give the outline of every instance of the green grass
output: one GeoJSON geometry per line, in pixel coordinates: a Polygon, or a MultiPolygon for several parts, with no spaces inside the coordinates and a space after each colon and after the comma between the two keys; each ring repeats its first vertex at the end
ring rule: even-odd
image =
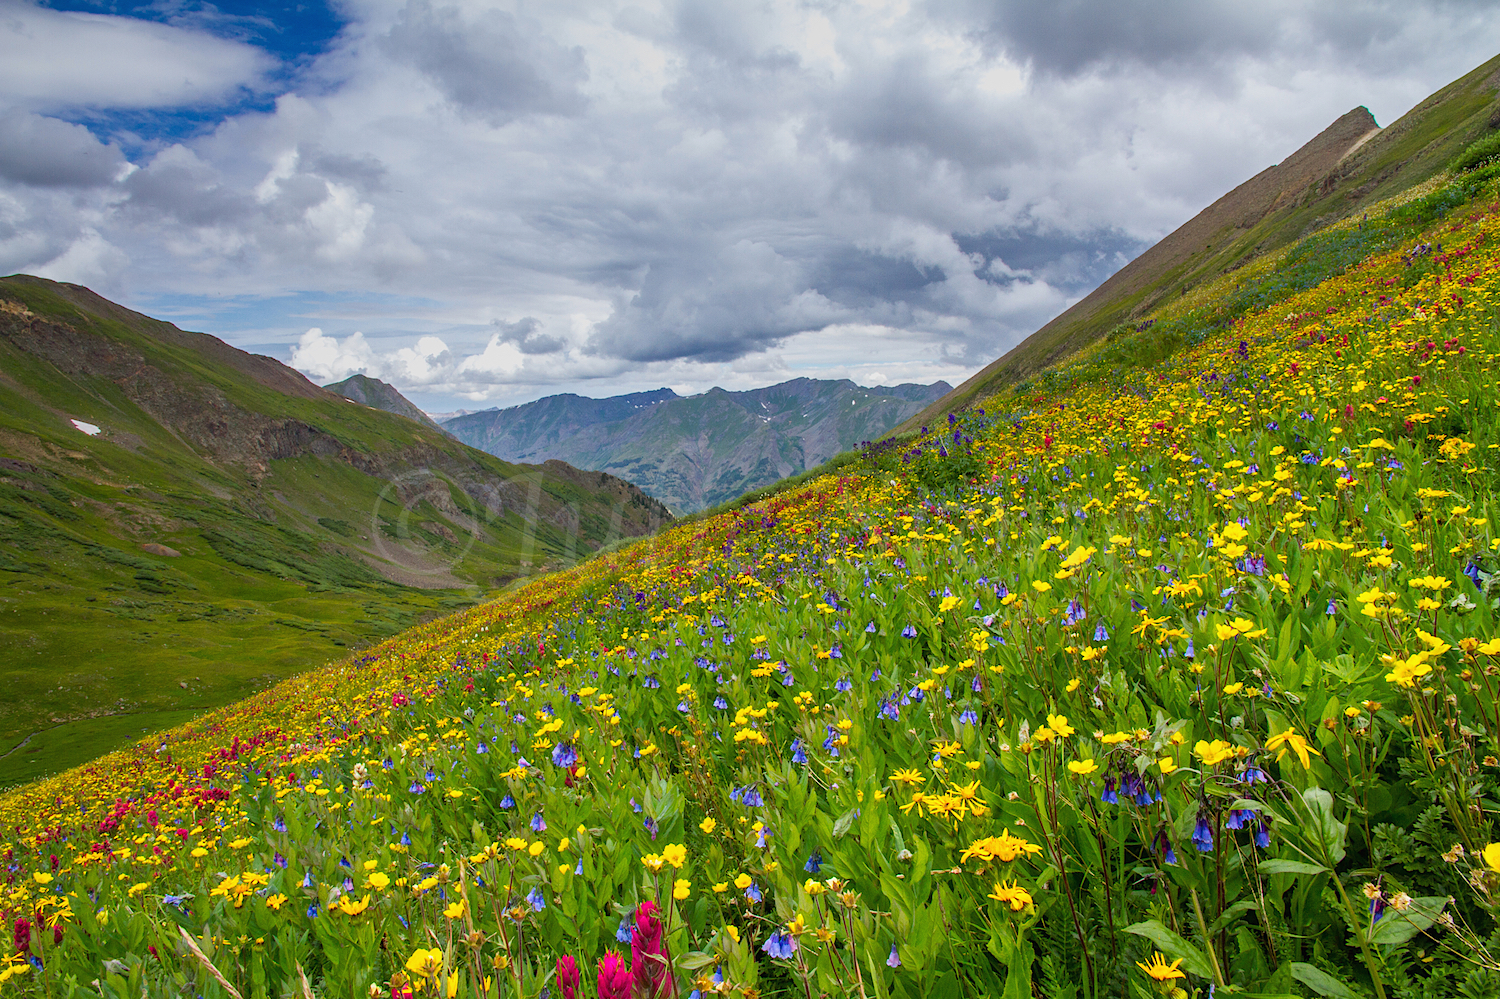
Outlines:
{"type": "Polygon", "coordinates": [[[437,615],[470,605],[516,579],[566,564],[627,533],[638,534],[665,510],[612,478],[510,465],[411,421],[336,398],[296,398],[267,387],[234,366],[250,364],[218,345],[183,346],[181,331],[37,279],[3,279],[0,293],[74,329],[53,341],[79,353],[55,363],[40,353],[36,332],[16,325],[0,327],[0,502],[0,678],[10,693],[0,703],[0,787],[83,763],[158,725],[160,718],[219,706],[437,615]],[[199,431],[204,420],[221,420],[232,445],[237,421],[317,435],[337,446],[254,463],[254,454],[218,453],[199,431]],[[113,365],[139,369],[138,353],[158,373],[156,387],[128,392],[113,365]],[[70,417],[99,424],[106,433],[89,438],[70,425],[70,417]],[[165,545],[181,555],[167,558],[142,550],[146,543],[165,545]]]}

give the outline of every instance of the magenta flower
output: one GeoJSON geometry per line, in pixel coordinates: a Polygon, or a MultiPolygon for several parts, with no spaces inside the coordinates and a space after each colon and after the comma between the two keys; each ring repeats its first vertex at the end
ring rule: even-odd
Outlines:
{"type": "Polygon", "coordinates": [[[556,979],[557,985],[564,999],[577,999],[578,991],[581,984],[581,974],[574,956],[568,955],[557,959],[556,966],[556,979]]]}
{"type": "Polygon", "coordinates": [[[597,990],[599,999],[630,999],[631,985],[631,975],[622,957],[616,951],[608,951],[598,964],[597,990]]]}

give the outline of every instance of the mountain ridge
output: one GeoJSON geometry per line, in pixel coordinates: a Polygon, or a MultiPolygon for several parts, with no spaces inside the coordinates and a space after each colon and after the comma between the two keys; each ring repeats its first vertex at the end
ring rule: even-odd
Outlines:
{"type": "Polygon", "coordinates": [[[489,410],[444,420],[441,425],[460,440],[508,460],[559,458],[579,467],[605,470],[636,483],[680,513],[700,510],[813,467],[865,440],[879,437],[906,416],[950,389],[946,382],[865,388],[849,380],[794,379],[757,389],[732,391],[717,387],[693,396],[680,396],[668,388],[597,399],[564,393],[503,410],[489,410]]]}
{"type": "Polygon", "coordinates": [[[909,434],[1028,377],[1091,344],[1119,325],[1132,322],[1171,298],[1263,255],[1285,248],[1311,232],[1436,176],[1461,149],[1500,124],[1495,92],[1500,88],[1500,55],[1430,95],[1383,130],[1363,105],[1346,113],[1282,161],[1259,172],[1218,199],[1121,268],[1098,287],[940,399],[894,428],[892,435],[909,434]]]}
{"type": "Polygon", "coordinates": [[[441,431],[439,423],[404,397],[393,385],[359,372],[340,381],[323,386],[327,390],[333,392],[358,403],[408,418],[441,431]]]}

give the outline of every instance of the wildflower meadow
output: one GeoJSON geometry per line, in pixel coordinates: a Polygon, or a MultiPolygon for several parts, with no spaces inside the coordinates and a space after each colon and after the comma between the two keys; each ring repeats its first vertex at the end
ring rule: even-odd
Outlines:
{"type": "Polygon", "coordinates": [[[1500,996],[1500,799],[1500,537],[1495,531],[1500,205],[1484,169],[1454,176],[1232,273],[914,440],[871,447],[835,474],[538,579],[495,602],[432,623],[70,773],[0,798],[0,995],[138,997],[883,997],[1500,996]]]}

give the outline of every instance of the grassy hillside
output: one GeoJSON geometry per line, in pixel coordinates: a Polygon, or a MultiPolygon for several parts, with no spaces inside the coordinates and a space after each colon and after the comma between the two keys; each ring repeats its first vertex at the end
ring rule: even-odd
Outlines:
{"type": "Polygon", "coordinates": [[[1494,166],[1371,207],[1369,219],[1318,233],[1155,314],[1156,329],[1252,303],[1151,353],[1101,343],[1026,387],[1002,391],[915,446],[868,449],[864,465],[531,581],[499,600],[435,621],[66,775],[0,796],[10,866],[0,905],[17,945],[0,986],[23,995],[763,995],[1084,997],[1205,995],[1430,997],[1500,995],[1496,950],[1500,796],[1500,540],[1495,531],[1500,213],[1494,166]]]}
{"type": "Polygon", "coordinates": [[[515,466],[467,448],[435,429],[358,405],[318,388],[278,363],[122,309],[80,288],[24,277],[0,279],[0,638],[11,652],[0,659],[0,679],[13,693],[0,701],[0,786],[79,764],[117,745],[273,684],[291,674],[482,598],[517,577],[565,564],[621,536],[642,533],[665,519],[665,508],[617,479],[561,466],[515,466]]]}
{"type": "Polygon", "coordinates": [[[438,428],[438,424],[419,408],[408,400],[394,387],[380,380],[361,374],[355,374],[343,380],[324,386],[328,390],[365,405],[408,418],[431,427],[438,428]]]}
{"type": "Polygon", "coordinates": [[[1133,261],[1097,289],[941,399],[905,421],[893,433],[905,435],[931,425],[997,391],[1031,377],[1113,331],[1142,324],[1153,310],[1337,221],[1361,216],[1375,204],[1432,179],[1465,147],[1500,126],[1500,59],[1499,55],[1421,102],[1396,122],[1380,130],[1365,108],[1355,108],[1279,165],[1266,169],[1230,192],[1133,261]]]}

